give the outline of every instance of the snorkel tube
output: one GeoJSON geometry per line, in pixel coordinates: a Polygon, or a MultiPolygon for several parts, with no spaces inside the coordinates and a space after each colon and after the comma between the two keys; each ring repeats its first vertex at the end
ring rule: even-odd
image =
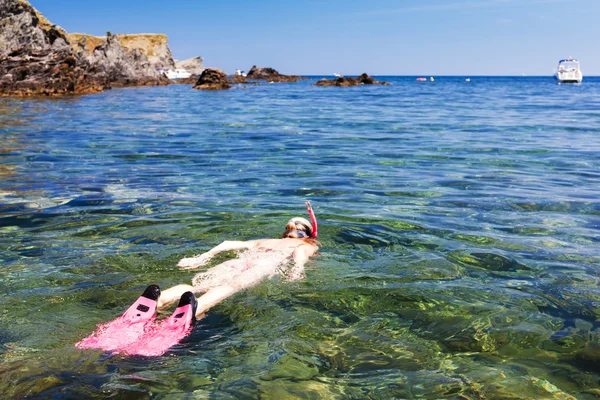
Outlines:
{"type": "Polygon", "coordinates": [[[307,209],[313,228],[311,237],[316,238],[317,238],[318,234],[318,227],[316,218],[313,210],[311,206],[310,201],[306,201],[305,203],[307,207],[307,209]]]}

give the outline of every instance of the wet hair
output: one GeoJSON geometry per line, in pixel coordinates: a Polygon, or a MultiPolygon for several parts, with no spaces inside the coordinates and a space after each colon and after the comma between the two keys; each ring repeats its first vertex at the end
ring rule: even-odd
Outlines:
{"type": "Polygon", "coordinates": [[[311,238],[313,229],[310,222],[304,218],[296,217],[289,220],[285,228],[285,232],[282,234],[282,238],[311,238]]]}

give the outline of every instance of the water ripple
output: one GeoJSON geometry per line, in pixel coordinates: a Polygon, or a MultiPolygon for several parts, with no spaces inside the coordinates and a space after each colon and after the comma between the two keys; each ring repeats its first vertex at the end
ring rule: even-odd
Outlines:
{"type": "Polygon", "coordinates": [[[111,90],[102,95],[50,100],[0,99],[0,275],[2,390],[8,397],[61,397],[67,392],[79,397],[178,396],[192,393],[200,397],[431,398],[596,398],[600,390],[597,372],[600,308],[598,238],[600,207],[599,79],[589,78],[580,86],[558,86],[549,78],[479,78],[437,77],[435,82],[417,83],[413,77],[382,77],[392,85],[341,89],[313,87],[314,79],[293,84],[253,85],[224,92],[192,91],[188,85],[111,90]],[[175,267],[180,258],[200,253],[224,240],[279,236],[287,218],[304,214],[303,201],[310,199],[320,219],[321,253],[307,265],[307,279],[296,283],[274,278],[217,306],[169,356],[158,359],[121,358],[77,350],[72,345],[95,327],[119,314],[150,281],[166,286],[189,282],[193,274],[175,267]]]}

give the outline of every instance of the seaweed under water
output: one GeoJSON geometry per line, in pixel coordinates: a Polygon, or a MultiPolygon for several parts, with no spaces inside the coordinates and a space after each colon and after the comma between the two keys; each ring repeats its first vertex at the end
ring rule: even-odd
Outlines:
{"type": "MultiPolygon", "coordinates": [[[[387,77],[391,86],[319,89],[306,81],[234,89],[221,93],[191,91],[187,85],[113,90],[102,94],[69,99],[35,100],[0,99],[0,305],[0,398],[299,398],[592,399],[600,396],[599,196],[600,156],[598,105],[600,81],[590,77],[582,86],[555,86],[549,78],[496,78],[473,78],[468,86],[459,78],[436,78],[435,83],[415,84],[413,78],[387,77]],[[320,251],[307,265],[304,279],[291,282],[279,273],[217,305],[195,324],[192,333],[161,357],[130,356],[74,347],[102,323],[121,315],[150,282],[165,287],[190,282],[198,271],[178,269],[177,260],[203,252],[223,241],[279,237],[288,218],[304,214],[304,200],[311,200],[319,219],[320,251]]],[[[233,253],[216,256],[205,269],[232,258],[233,253]]],[[[172,308],[158,313],[158,319],[169,317],[172,308]]]]}

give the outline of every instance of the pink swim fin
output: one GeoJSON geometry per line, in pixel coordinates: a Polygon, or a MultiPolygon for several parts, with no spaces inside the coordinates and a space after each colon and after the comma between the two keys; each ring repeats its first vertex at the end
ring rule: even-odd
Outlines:
{"type": "Polygon", "coordinates": [[[145,334],[141,336],[134,343],[130,343],[127,347],[122,349],[124,353],[129,355],[158,356],[162,355],[184,338],[190,333],[195,316],[197,306],[197,302],[192,292],[186,292],[181,297],[178,305],[173,314],[169,318],[154,324],[148,326],[145,334]]]}
{"type": "Polygon", "coordinates": [[[75,344],[79,349],[98,348],[107,351],[115,351],[135,341],[144,334],[146,325],[154,319],[157,307],[157,303],[160,296],[160,288],[156,285],[150,285],[145,289],[143,293],[128,309],[123,315],[110,322],[98,326],[98,329],[89,336],[75,344]]]}

